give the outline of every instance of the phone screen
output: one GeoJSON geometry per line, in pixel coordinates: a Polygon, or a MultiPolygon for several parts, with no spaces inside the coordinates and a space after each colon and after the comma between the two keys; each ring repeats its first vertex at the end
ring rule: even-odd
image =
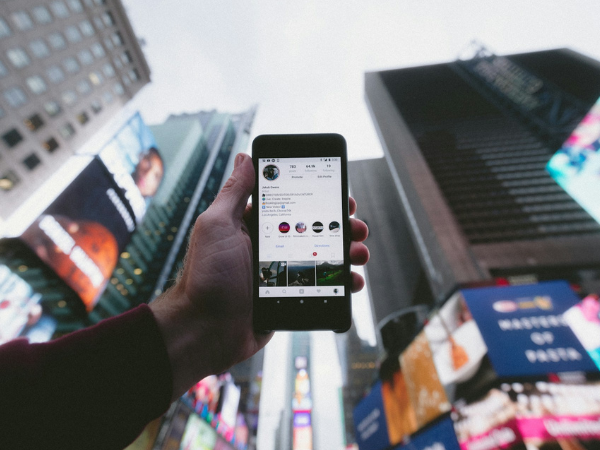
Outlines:
{"type": "Polygon", "coordinates": [[[259,298],[345,296],[344,248],[342,174],[342,165],[340,156],[320,156],[318,157],[260,158],[258,162],[258,214],[259,298]]]}

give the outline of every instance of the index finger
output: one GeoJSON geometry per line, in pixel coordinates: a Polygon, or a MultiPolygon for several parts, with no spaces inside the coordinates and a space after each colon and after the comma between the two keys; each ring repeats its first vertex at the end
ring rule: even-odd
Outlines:
{"type": "Polygon", "coordinates": [[[349,197],[349,215],[351,216],[355,214],[357,207],[356,201],[355,201],[353,197],[349,197]]]}

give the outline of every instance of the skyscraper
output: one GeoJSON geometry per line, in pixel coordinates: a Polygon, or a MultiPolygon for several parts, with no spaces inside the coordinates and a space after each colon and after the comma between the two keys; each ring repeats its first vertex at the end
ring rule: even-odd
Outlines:
{"type": "Polygon", "coordinates": [[[187,240],[196,219],[212,202],[232,169],[231,165],[235,154],[245,151],[249,140],[249,135],[256,111],[254,107],[241,114],[230,114],[213,111],[171,116],[162,124],[150,127],[166,164],[165,178],[142,222],[134,234],[129,245],[120,256],[119,261],[104,294],[90,316],[95,321],[117,314],[157,296],[172,283],[181,267],[187,246],[187,240]]]}
{"type": "Polygon", "coordinates": [[[130,100],[150,79],[150,70],[120,0],[13,0],[2,2],[0,8],[0,224],[14,213],[32,193],[44,183],[72,154],[78,150],[130,100]]]}
{"type": "MultiPolygon", "coordinates": [[[[402,216],[408,225],[418,260],[425,274],[434,300],[442,301],[458,286],[492,281],[496,278],[552,279],[565,278],[593,289],[600,277],[600,226],[554,182],[545,170],[546,163],[600,95],[600,63],[570,50],[562,49],[505,56],[494,55],[478,47],[473,58],[442,64],[368,73],[365,79],[367,101],[379,134],[391,175],[385,183],[393,188],[400,199],[402,216]]],[[[410,297],[398,299],[398,308],[419,303],[419,297],[410,297]]],[[[402,267],[402,273],[415,272],[415,267],[402,267]]],[[[387,237],[371,235],[371,240],[387,237]]]]}

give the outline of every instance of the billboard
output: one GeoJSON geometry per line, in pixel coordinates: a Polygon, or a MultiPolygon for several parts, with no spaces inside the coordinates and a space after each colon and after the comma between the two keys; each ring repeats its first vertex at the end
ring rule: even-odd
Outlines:
{"type": "MultiPolygon", "coordinates": [[[[0,264],[0,345],[25,334],[38,323],[42,317],[42,308],[40,304],[41,295],[34,292],[31,286],[25,281],[17,275],[12,272],[7,266],[0,264]]],[[[47,339],[37,339],[36,342],[50,339],[47,339]]]]}
{"type": "Polygon", "coordinates": [[[547,164],[547,170],[560,186],[580,204],[596,221],[600,222],[600,204],[597,200],[600,196],[600,184],[598,176],[600,169],[600,98],[575,129],[559,150],[554,155],[547,164]]]}
{"type": "Polygon", "coordinates": [[[360,401],[353,411],[353,416],[356,441],[360,449],[380,450],[384,449],[390,445],[390,438],[389,438],[382,393],[382,385],[379,381],[372,388],[368,395],[360,401]]]}
{"type": "Polygon", "coordinates": [[[101,150],[98,154],[23,233],[20,238],[80,296],[88,311],[93,309],[117,263],[119,255],[128,243],[132,234],[143,217],[148,203],[157,191],[164,174],[164,166],[150,131],[143,123],[140,116],[136,113],[101,150]]]}
{"type": "Polygon", "coordinates": [[[216,445],[217,439],[217,434],[215,430],[196,414],[192,413],[189,417],[180,443],[179,450],[213,450],[216,445]]]}

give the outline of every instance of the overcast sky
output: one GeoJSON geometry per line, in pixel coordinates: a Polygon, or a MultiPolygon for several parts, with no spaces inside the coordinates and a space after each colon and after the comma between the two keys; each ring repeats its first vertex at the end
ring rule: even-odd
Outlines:
{"type": "Polygon", "coordinates": [[[337,132],[347,137],[350,159],[360,159],[382,155],[381,148],[365,105],[363,83],[364,72],[451,61],[475,38],[497,54],[505,54],[561,47],[568,47],[600,60],[600,0],[393,0],[305,0],[292,2],[268,0],[124,0],[125,4],[137,35],[147,41],[144,50],[152,71],[152,83],[143,90],[134,101],[148,123],[161,123],[171,113],[190,112],[215,108],[227,112],[242,112],[255,103],[260,104],[252,134],[274,133],[337,132]]]}

